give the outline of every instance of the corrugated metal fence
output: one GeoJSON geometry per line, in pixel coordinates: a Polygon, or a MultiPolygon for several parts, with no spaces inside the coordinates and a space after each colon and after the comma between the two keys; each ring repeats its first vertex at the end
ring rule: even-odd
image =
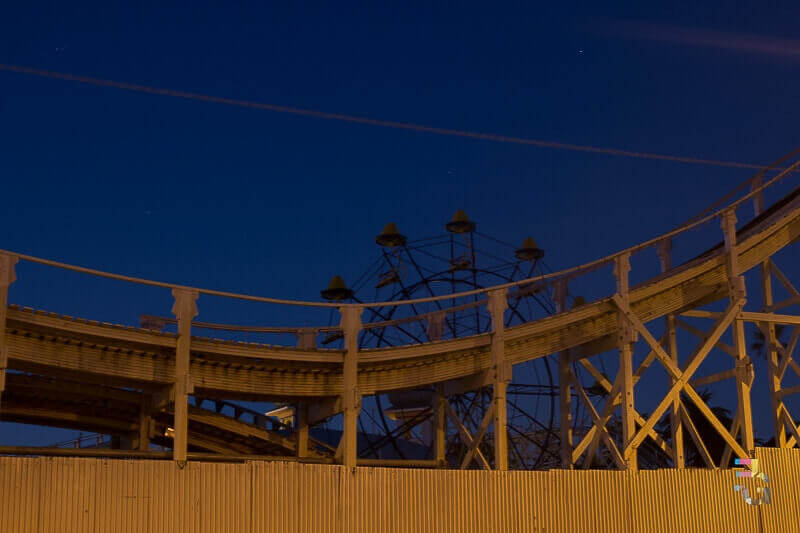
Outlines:
{"type": "Polygon", "coordinates": [[[716,532],[800,531],[797,515],[800,508],[800,450],[759,449],[757,453],[770,480],[771,505],[748,506],[732,487],[742,480],[729,470],[642,471],[637,474],[602,471],[497,472],[359,468],[354,472],[342,467],[276,462],[255,462],[240,464],[190,463],[182,471],[169,461],[142,461],[48,458],[0,458],[0,533],[35,532],[369,532],[546,532],[559,531],[600,532],[633,531],[716,532]]]}

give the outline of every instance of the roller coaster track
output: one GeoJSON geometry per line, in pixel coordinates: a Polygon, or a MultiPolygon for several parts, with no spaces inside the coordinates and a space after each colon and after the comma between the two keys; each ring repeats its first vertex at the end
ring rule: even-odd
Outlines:
{"type": "MultiPolygon", "coordinates": [[[[701,225],[733,216],[781,180],[791,179],[799,161],[761,185],[761,175],[750,190],[716,210],[669,233],[591,263],[530,280],[464,293],[460,296],[483,295],[477,305],[498,305],[497,297],[523,290],[551,290],[607,265],[618,265],[616,293],[573,309],[560,308],[556,315],[486,334],[412,345],[374,349],[358,349],[346,340],[362,330],[392,323],[361,324],[358,316],[363,308],[437,300],[436,296],[401,302],[345,304],[288,301],[199,289],[110,274],[10,252],[0,252],[4,261],[5,291],[14,279],[13,268],[18,259],[110,278],[173,289],[178,304],[183,293],[193,301],[199,293],[288,305],[341,307],[345,340],[343,349],[305,348],[228,341],[194,335],[157,331],[146,328],[108,324],[8,304],[2,323],[6,373],[0,413],[2,420],[66,427],[112,434],[137,435],[146,440],[172,446],[170,431],[177,431],[174,406],[187,394],[208,400],[275,401],[305,405],[304,424],[311,425],[337,412],[356,413],[362,396],[435,385],[441,398],[455,391],[490,385],[500,390],[505,367],[554,354],[579,362],[620,346],[625,311],[633,315],[632,324],[643,324],[690,311],[732,296],[733,278],[768,262],[774,254],[800,238],[800,189],[793,190],[741,227],[710,246],[705,253],[630,288],[618,269],[630,256],[648,248],[656,248],[701,225]],[[188,386],[180,386],[179,354],[188,345],[188,386]],[[143,401],[149,402],[147,434],[141,434],[143,401]]],[[[297,447],[303,433],[273,429],[255,418],[247,422],[198,406],[188,405],[187,445],[190,450],[239,455],[315,455],[327,452],[319,443],[297,447]]],[[[640,416],[630,427],[619,453],[623,467],[631,465],[629,452],[652,433],[640,416]],[[637,444],[636,430],[645,432],[637,444]]],[[[336,458],[352,465],[353,454],[345,437],[336,458]]],[[[614,385],[612,396],[626,389],[624,374],[614,385]]],[[[764,325],[790,318],[771,320],[762,316],[750,319],[764,325]]],[[[577,446],[573,453],[598,447],[595,442],[577,446]]],[[[486,418],[500,424],[500,408],[486,418]]],[[[603,435],[603,424],[596,420],[596,429],[596,441],[603,435]]],[[[741,430],[741,448],[732,449],[748,449],[746,432],[741,430]]],[[[739,308],[734,321],[746,321],[747,314],[739,308]]],[[[478,442],[482,436],[466,434],[466,442],[478,442]]],[[[176,321],[186,324],[186,315],[178,312],[176,321]]],[[[623,419],[639,414],[623,409],[623,419]]],[[[730,437],[736,441],[738,428],[730,430],[730,437]]],[[[344,434],[353,431],[346,418],[344,434]]],[[[481,456],[475,444],[474,457],[481,456]]]]}

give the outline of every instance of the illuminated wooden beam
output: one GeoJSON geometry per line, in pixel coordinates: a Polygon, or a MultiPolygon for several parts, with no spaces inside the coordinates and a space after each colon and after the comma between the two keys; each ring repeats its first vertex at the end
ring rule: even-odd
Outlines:
{"type": "Polygon", "coordinates": [[[679,410],[682,421],[701,456],[706,465],[710,468],[717,468],[707,448],[687,411],[683,405],[679,402],[679,410]]]}
{"type": "Polygon", "coordinates": [[[344,412],[343,434],[340,441],[342,462],[348,469],[357,466],[357,421],[361,406],[361,399],[358,387],[357,377],[358,365],[358,335],[362,328],[361,318],[362,308],[357,306],[345,305],[340,308],[341,320],[341,326],[344,337],[344,349],[342,405],[344,412]]]}
{"type": "MultiPolygon", "coordinates": [[[[681,469],[685,467],[682,417],[680,413],[680,398],[675,396],[670,411],[670,430],[672,441],[672,452],[671,456],[674,467],[681,469]]],[[[676,318],[674,314],[668,314],[665,319],[665,332],[667,352],[674,366],[679,369],[677,339],[676,318]]],[[[668,272],[672,266],[672,239],[665,239],[660,242],[657,249],[662,274],[668,272]]],[[[670,385],[674,385],[676,378],[670,375],[669,380],[670,385]]],[[[655,349],[651,353],[655,358],[655,349]]]]}
{"type": "Polygon", "coordinates": [[[446,466],[446,438],[447,420],[445,410],[445,405],[447,401],[442,384],[437,384],[435,388],[434,399],[434,403],[432,407],[433,415],[433,426],[434,458],[440,468],[446,466]]]}
{"type": "Polygon", "coordinates": [[[797,325],[800,324],[800,316],[778,314],[757,312],[741,312],[739,319],[740,321],[757,322],[765,322],[771,324],[793,324],[797,325]]]}
{"type": "MultiPolygon", "coordinates": [[[[623,455],[627,469],[635,472],[638,468],[637,453],[638,443],[633,444],[633,438],[636,432],[634,409],[633,354],[633,344],[635,340],[635,335],[624,315],[620,312],[617,319],[619,331],[618,343],[619,353],[619,371],[622,375],[621,388],[622,431],[623,455]]],[[[617,288],[615,297],[620,299],[627,306],[629,297],[630,254],[624,254],[615,258],[614,273],[617,288]]]]}
{"type": "Polygon", "coordinates": [[[694,387],[698,387],[714,383],[728,379],[737,377],[737,369],[729,369],[727,370],[690,380],[689,383],[694,387]]]}
{"type": "Polygon", "coordinates": [[[296,451],[295,455],[298,457],[304,457],[308,456],[309,429],[308,416],[308,404],[303,403],[298,406],[297,411],[296,436],[296,451]]]}
{"type": "MultiPolygon", "coordinates": [[[[748,379],[748,372],[752,371],[752,365],[746,352],[747,348],[744,331],[744,323],[740,320],[735,320],[731,325],[736,355],[736,367],[739,371],[736,382],[738,405],[741,421],[741,428],[742,444],[749,455],[755,454],[751,401],[751,385],[748,379]]],[[[745,301],[746,295],[745,281],[740,272],[738,261],[738,257],[735,208],[727,210],[723,215],[721,224],[724,236],[724,247],[726,254],[726,266],[729,290],[729,296],[731,304],[745,301]]]]}
{"type": "MultiPolygon", "coordinates": [[[[568,349],[559,353],[559,428],[561,468],[571,469],[573,465],[572,456],[573,440],[571,402],[571,384],[570,353],[568,349]]],[[[556,282],[554,289],[554,297],[556,314],[566,312],[567,282],[565,278],[556,282]]],[[[581,358],[581,362],[586,360],[581,358]]]]}
{"type": "MultiPolygon", "coordinates": [[[[489,291],[488,298],[488,307],[491,319],[492,329],[490,351],[491,349],[492,368],[494,376],[493,387],[492,409],[494,426],[494,440],[495,470],[508,470],[507,408],[506,397],[506,391],[508,383],[511,379],[511,364],[505,361],[504,311],[508,308],[506,288],[489,291]]],[[[486,421],[486,429],[481,426],[484,433],[492,419],[485,416],[486,421]]],[[[483,437],[482,432],[475,440],[477,444],[483,437]]],[[[471,461],[472,452],[467,452],[471,461]]]]}
{"type": "Polygon", "coordinates": [[[174,432],[175,430],[173,453],[174,460],[181,466],[185,465],[187,459],[188,431],[188,395],[193,392],[190,374],[190,360],[191,322],[197,314],[196,300],[198,296],[197,292],[184,289],[172,289],[175,302],[172,311],[178,321],[178,333],[174,371],[175,375],[173,388],[174,392],[174,432]]]}

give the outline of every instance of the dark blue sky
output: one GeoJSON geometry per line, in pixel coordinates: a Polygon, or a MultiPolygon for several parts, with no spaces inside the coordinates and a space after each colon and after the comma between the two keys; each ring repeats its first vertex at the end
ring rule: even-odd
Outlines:
{"type": "MultiPolygon", "coordinates": [[[[373,237],[390,219],[412,238],[438,234],[457,208],[464,208],[486,233],[517,243],[530,233],[547,250],[550,266],[559,269],[607,254],[677,225],[749,175],[750,171],[596,155],[393,130],[136,93],[0,72],[0,173],[3,189],[2,248],[147,278],[286,298],[315,299],[334,272],[352,280],[376,255],[373,237]]],[[[458,9],[350,6],[162,8],[23,3],[6,6],[0,21],[0,62],[245,100],[474,131],[640,151],[759,163],[774,159],[798,145],[800,58],[792,46],[800,5],[732,5],[726,1],[676,9],[674,3],[521,3],[488,9],[486,2],[458,9]],[[785,52],[698,44],[690,39],[648,39],[653,27],[723,33],[730,42],[752,42],[752,36],[785,44],[785,52]]],[[[13,302],[132,324],[139,312],[168,313],[169,295],[152,296],[156,308],[131,308],[96,291],[89,297],[51,272],[22,265],[13,302]],[[23,285],[25,272],[42,277],[23,285]]]]}

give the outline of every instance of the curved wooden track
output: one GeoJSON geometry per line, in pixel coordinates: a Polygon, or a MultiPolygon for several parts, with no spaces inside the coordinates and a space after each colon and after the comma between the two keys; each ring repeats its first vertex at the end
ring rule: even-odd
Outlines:
{"type": "MultiPolygon", "coordinates": [[[[135,430],[140,394],[118,388],[138,389],[158,394],[175,382],[177,335],[144,329],[95,322],[12,305],[8,307],[5,334],[9,370],[45,376],[38,378],[9,374],[0,414],[4,420],[57,425],[110,433],[135,430]],[[55,381],[72,383],[71,387],[53,386],[55,381]]],[[[310,403],[342,396],[344,349],[303,349],[224,341],[203,337],[191,337],[190,375],[196,397],[256,401],[301,401],[310,403]]],[[[357,387],[361,395],[413,388],[475,376],[492,368],[490,333],[465,338],[398,347],[362,350],[358,354],[357,387]]],[[[616,347],[619,311],[609,297],[565,312],[507,329],[503,338],[506,361],[516,364],[572,349],[573,357],[586,357],[616,347]]],[[[728,297],[725,249],[717,243],[704,254],[630,289],[630,309],[643,323],[728,297]]],[[[189,446],[205,451],[270,454],[293,453],[294,439],[248,429],[246,424],[195,407],[189,414],[189,446]]],[[[797,189],[738,231],[736,251],[740,273],[755,267],[800,237],[800,194],[797,189]]],[[[169,425],[169,417],[157,421],[159,428],[169,425]]]]}

